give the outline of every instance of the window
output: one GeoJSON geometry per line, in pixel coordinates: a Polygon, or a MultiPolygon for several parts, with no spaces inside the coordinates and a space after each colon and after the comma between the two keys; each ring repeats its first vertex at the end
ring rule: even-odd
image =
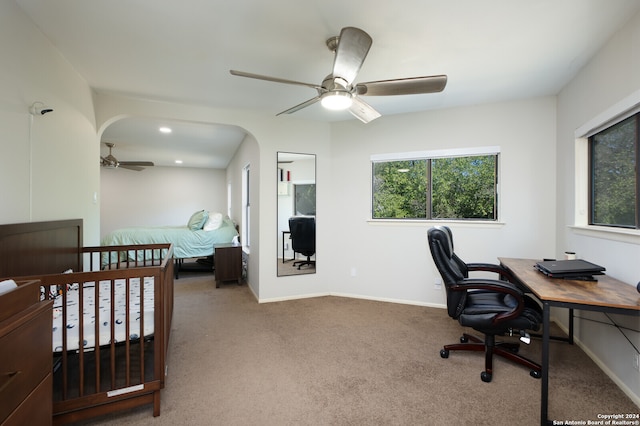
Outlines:
{"type": "Polygon", "coordinates": [[[452,151],[444,155],[440,152],[426,153],[413,153],[413,158],[397,159],[390,158],[372,159],[372,219],[416,219],[497,220],[497,210],[498,154],[494,148],[492,153],[469,153],[465,155],[452,151]]]}
{"type": "Polygon", "coordinates": [[[250,246],[250,176],[250,165],[246,165],[243,170],[242,189],[242,201],[243,207],[242,211],[243,241],[243,246],[247,250],[250,246]]]}
{"type": "Polygon", "coordinates": [[[315,184],[294,184],[294,209],[295,215],[310,215],[315,216],[316,212],[316,191],[315,184]]]}
{"type": "Polygon", "coordinates": [[[227,184],[227,216],[231,217],[232,215],[231,209],[232,199],[232,184],[233,183],[229,182],[227,184]]]}
{"type": "Polygon", "coordinates": [[[637,168],[639,153],[639,139],[640,113],[637,113],[589,137],[589,224],[625,228],[640,229],[640,188],[640,173],[637,168]]]}

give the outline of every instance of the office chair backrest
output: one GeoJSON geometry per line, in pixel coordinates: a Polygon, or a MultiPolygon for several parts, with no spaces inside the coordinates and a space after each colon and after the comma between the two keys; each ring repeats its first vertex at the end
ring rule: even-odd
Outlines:
{"type": "Polygon", "coordinates": [[[292,250],[305,256],[312,256],[315,252],[315,242],[316,238],[315,223],[315,217],[291,217],[289,220],[289,227],[291,234],[292,246],[292,250]]]}
{"type": "Polygon", "coordinates": [[[452,318],[457,319],[464,308],[467,294],[465,291],[451,289],[467,277],[468,272],[465,265],[462,272],[460,264],[465,264],[454,254],[453,247],[453,242],[451,230],[447,227],[441,226],[436,226],[428,230],[428,241],[433,260],[444,282],[447,296],[447,303],[448,313],[452,318]]]}
{"type": "Polygon", "coordinates": [[[468,278],[469,274],[468,268],[466,264],[463,260],[459,258],[455,252],[454,247],[453,237],[451,229],[447,226],[438,226],[445,230],[448,234],[451,246],[451,251],[453,260],[455,261],[460,271],[464,276],[464,277],[468,278]]]}

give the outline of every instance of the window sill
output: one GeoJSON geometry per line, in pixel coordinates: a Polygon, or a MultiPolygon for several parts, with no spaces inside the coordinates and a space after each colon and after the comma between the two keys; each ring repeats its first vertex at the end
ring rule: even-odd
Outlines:
{"type": "Polygon", "coordinates": [[[640,245],[640,230],[619,228],[596,226],[568,226],[575,234],[587,236],[589,237],[605,239],[633,244],[640,245]]]}
{"type": "Polygon", "coordinates": [[[398,219],[367,219],[367,223],[370,225],[385,226],[391,225],[392,226],[412,226],[421,225],[430,227],[440,225],[453,226],[457,227],[496,228],[502,227],[506,224],[504,222],[492,221],[457,220],[442,220],[398,219]]]}

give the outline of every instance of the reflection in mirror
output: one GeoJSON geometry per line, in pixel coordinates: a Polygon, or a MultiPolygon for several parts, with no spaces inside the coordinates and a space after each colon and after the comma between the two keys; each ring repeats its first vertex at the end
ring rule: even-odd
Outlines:
{"type": "Polygon", "coordinates": [[[277,272],[279,276],[316,273],[315,239],[316,193],[316,156],[312,154],[278,152],[277,157],[277,237],[278,245],[277,272]]]}

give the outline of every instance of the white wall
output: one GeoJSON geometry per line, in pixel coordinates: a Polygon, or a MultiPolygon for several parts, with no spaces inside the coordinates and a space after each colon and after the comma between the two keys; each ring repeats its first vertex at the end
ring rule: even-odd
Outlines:
{"type": "Polygon", "coordinates": [[[0,1],[0,84],[0,180],[2,184],[0,191],[0,223],[9,223],[77,218],[84,219],[84,245],[94,245],[99,243],[99,202],[93,203],[93,194],[99,192],[99,171],[97,166],[99,147],[95,126],[91,91],[87,83],[59,53],[12,1],[0,1]],[[35,101],[40,101],[55,109],[47,115],[34,117],[29,114],[28,108],[35,101]]]}
{"type": "MultiPolygon", "coordinates": [[[[640,281],[640,233],[638,232],[622,241],[612,234],[599,236],[585,235],[573,229],[575,212],[575,131],[620,101],[640,90],[640,15],[635,15],[601,50],[598,54],[558,95],[557,158],[557,183],[558,203],[556,256],[569,249],[577,252],[578,256],[605,266],[608,274],[634,286],[640,281]]],[[[636,402],[640,406],[640,373],[633,369],[633,360],[637,353],[627,339],[631,340],[636,348],[640,347],[640,322],[637,317],[613,316],[617,322],[636,331],[627,331],[625,336],[618,329],[591,321],[577,320],[576,335],[584,349],[601,365],[636,402]]],[[[608,323],[609,319],[603,315],[581,312],[580,315],[608,323]]],[[[557,311],[554,316],[564,320],[566,316],[557,311]]]]}
{"type": "Polygon", "coordinates": [[[192,214],[200,210],[219,212],[227,215],[227,202],[226,171],[221,169],[212,169],[172,167],[162,167],[154,166],[139,172],[125,169],[117,169],[101,168],[101,237],[114,230],[125,227],[142,226],[186,225],[192,214]]]}
{"type": "Polygon", "coordinates": [[[242,221],[242,200],[243,170],[249,165],[251,175],[250,182],[249,200],[252,213],[250,220],[251,236],[248,249],[247,283],[256,297],[259,298],[260,290],[260,237],[261,233],[260,196],[260,151],[259,146],[253,135],[249,134],[245,138],[227,168],[227,181],[231,188],[231,217],[240,225],[240,235],[243,246],[246,246],[246,230],[242,221]]]}
{"type": "Polygon", "coordinates": [[[434,281],[439,277],[431,258],[426,239],[427,228],[439,222],[429,221],[406,223],[370,222],[371,190],[371,154],[493,146],[499,146],[501,150],[499,161],[499,198],[500,224],[475,224],[451,222],[457,252],[466,260],[476,262],[497,262],[497,257],[540,257],[553,255],[555,244],[555,166],[554,161],[555,139],[555,98],[541,98],[530,100],[384,117],[365,126],[355,121],[332,124],[331,193],[329,217],[322,215],[319,220],[328,220],[333,246],[328,252],[317,251],[321,264],[331,269],[330,289],[333,293],[384,300],[439,306],[444,304],[444,290],[435,288],[434,281]],[[543,198],[543,191],[549,194],[543,198]]]}

